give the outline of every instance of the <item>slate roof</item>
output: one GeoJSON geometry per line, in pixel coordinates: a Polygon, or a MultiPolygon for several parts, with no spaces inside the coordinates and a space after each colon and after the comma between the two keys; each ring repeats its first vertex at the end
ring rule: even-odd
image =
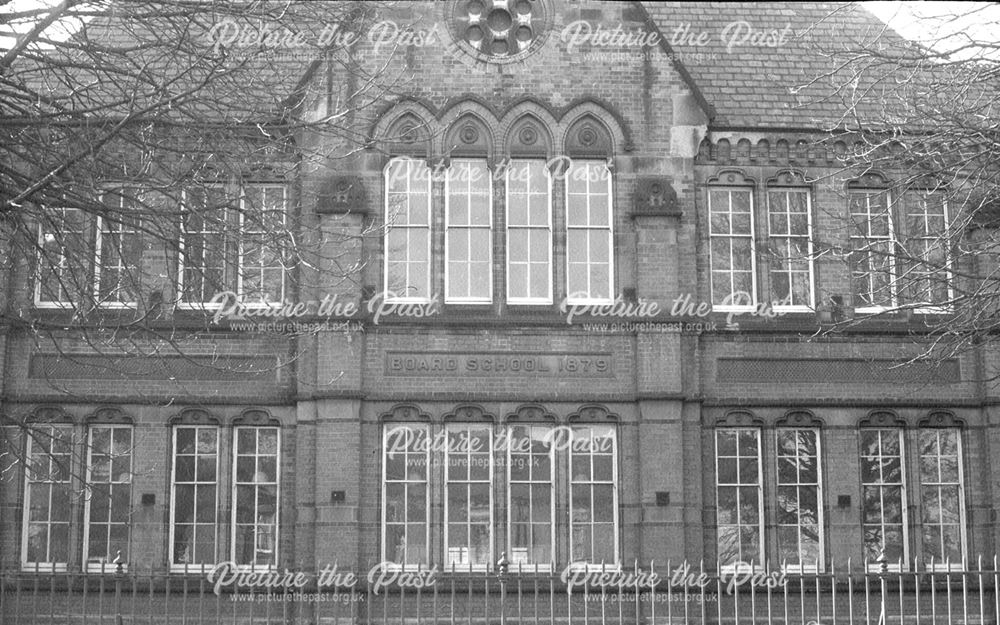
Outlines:
{"type": "MultiPolygon", "coordinates": [[[[801,89],[796,88],[834,67],[830,52],[862,39],[871,40],[887,29],[882,22],[855,3],[648,2],[640,3],[669,44],[676,29],[686,27],[689,34],[706,33],[706,45],[679,44],[669,45],[712,111],[712,123],[714,127],[821,128],[847,126],[841,118],[848,106],[825,82],[801,89]],[[722,36],[733,23],[744,21],[755,29],[776,35],[789,26],[791,33],[776,48],[737,44],[728,49],[722,36]]],[[[280,115],[290,97],[315,69],[315,63],[279,58],[255,58],[246,69],[219,81],[188,99],[185,113],[199,117],[240,121],[280,115]],[[253,76],[249,85],[242,77],[253,76]]],[[[115,76],[81,66],[71,85],[50,84],[51,77],[33,67],[29,60],[14,68],[36,90],[56,96],[68,87],[75,89],[76,108],[92,108],[94,98],[110,98],[126,103],[104,109],[104,113],[138,107],[164,97],[156,88],[147,93],[133,82],[117,83],[115,76]]],[[[170,56],[155,48],[161,58],[147,59],[141,47],[134,52],[136,61],[156,65],[161,75],[185,77],[174,85],[180,90],[183,82],[204,77],[209,71],[196,65],[194,73],[187,70],[194,49],[170,56]]],[[[92,21],[86,35],[102,44],[126,47],[137,36],[159,45],[158,33],[119,29],[113,19],[92,21]]],[[[325,7],[341,3],[318,2],[295,5],[306,15],[322,16],[325,7]]],[[[859,111],[878,119],[879,97],[870,92],[859,111]]],[[[299,23],[302,30],[316,30],[324,21],[303,19],[299,23]]],[[[889,41],[904,41],[890,30],[886,35],[889,41]]],[[[2,113],[17,115],[0,105],[2,113]]],[[[201,36],[196,27],[191,33],[201,36]]]]}
{"type": "MultiPolygon", "coordinates": [[[[862,85],[845,96],[831,95],[833,81],[826,80],[801,88],[815,78],[831,71],[841,60],[830,55],[860,41],[871,41],[880,36],[883,44],[906,46],[905,40],[856,3],[746,2],[641,2],[669,45],[678,29],[696,36],[705,32],[705,46],[683,41],[670,46],[715,113],[713,126],[822,128],[844,126],[842,117],[852,99],[863,93],[859,113],[876,119],[881,115],[878,86],[862,85]],[[728,45],[722,35],[733,35],[742,20],[758,31],[776,36],[788,27],[790,31],[785,40],[778,46],[728,45]]],[[[843,70],[838,76],[838,85],[852,77],[843,70]]]]}

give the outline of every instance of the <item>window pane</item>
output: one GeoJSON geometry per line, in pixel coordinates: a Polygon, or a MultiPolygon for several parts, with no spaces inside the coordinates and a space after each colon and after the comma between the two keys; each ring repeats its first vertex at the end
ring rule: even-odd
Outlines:
{"type": "MultiPolygon", "coordinates": [[[[408,298],[425,299],[429,297],[429,276],[430,266],[427,247],[430,235],[429,213],[430,191],[430,173],[425,163],[417,160],[404,158],[392,160],[386,168],[385,263],[386,271],[385,286],[388,298],[408,298]]],[[[467,218],[467,201],[464,209],[467,218]]]]}
{"type": "Polygon", "coordinates": [[[544,161],[514,160],[507,171],[508,189],[506,200],[508,239],[507,262],[508,298],[511,303],[523,303],[527,300],[551,300],[551,290],[549,279],[551,272],[549,256],[552,242],[551,221],[551,201],[547,174],[544,161]]]}
{"type": "Polygon", "coordinates": [[[27,520],[23,530],[26,534],[26,549],[22,556],[23,564],[29,568],[36,565],[45,568],[64,567],[68,559],[68,538],[72,492],[70,486],[70,454],[72,439],[72,430],[70,426],[32,425],[26,448],[25,508],[27,512],[27,520]]]}
{"type": "Polygon", "coordinates": [[[761,561],[758,536],[761,530],[761,492],[759,484],[760,450],[760,431],[756,429],[732,428],[720,428],[715,431],[716,443],[716,496],[717,500],[718,556],[720,566],[732,566],[740,562],[761,561]]]}
{"type": "Polygon", "coordinates": [[[709,191],[710,241],[710,265],[713,305],[752,305],[756,300],[753,284],[752,270],[753,266],[752,205],[751,192],[746,189],[715,189],[709,191]]]}
{"type": "Polygon", "coordinates": [[[779,555],[782,562],[795,567],[809,567],[822,566],[821,537],[819,533],[822,523],[821,485],[819,477],[819,431],[811,429],[780,428],[776,430],[777,445],[778,479],[777,515],[779,542],[779,555]]]}
{"type": "Polygon", "coordinates": [[[613,230],[609,214],[611,198],[610,179],[606,164],[602,161],[578,161],[573,163],[567,175],[567,292],[570,300],[590,300],[611,301],[613,291],[613,277],[611,273],[613,230]]]}
{"type": "Polygon", "coordinates": [[[570,457],[571,483],[571,562],[585,561],[595,564],[612,564],[617,562],[617,506],[618,484],[614,466],[617,445],[616,432],[614,426],[598,425],[580,425],[572,427],[573,441],[570,457]]]}
{"type": "Polygon", "coordinates": [[[174,430],[175,449],[172,488],[174,503],[172,514],[172,528],[175,534],[171,561],[175,565],[214,565],[218,500],[217,495],[218,431],[214,426],[176,426],[174,430]]]}
{"type": "Polygon", "coordinates": [[[919,439],[920,455],[919,459],[923,532],[923,549],[925,560],[940,563],[948,561],[959,566],[963,565],[965,549],[963,544],[964,490],[961,468],[961,431],[956,428],[928,428],[921,430],[919,439]]]}
{"type": "Polygon", "coordinates": [[[897,429],[862,429],[859,437],[862,445],[861,468],[863,497],[862,512],[866,554],[875,554],[876,559],[884,548],[890,562],[898,557],[906,557],[902,534],[906,521],[902,498],[903,494],[902,453],[901,441],[902,431],[897,429]]]}
{"type": "Polygon", "coordinates": [[[425,425],[411,424],[387,424],[383,431],[383,463],[384,471],[382,520],[385,539],[383,545],[383,560],[400,564],[418,564],[427,562],[427,469],[428,464],[427,429],[425,425]]]}

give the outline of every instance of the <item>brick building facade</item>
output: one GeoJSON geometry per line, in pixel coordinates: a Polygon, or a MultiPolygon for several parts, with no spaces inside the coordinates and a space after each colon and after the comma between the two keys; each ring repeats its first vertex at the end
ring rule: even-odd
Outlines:
{"type": "MultiPolygon", "coordinates": [[[[843,164],[849,141],[824,140],[835,105],[799,101],[787,88],[823,62],[801,37],[778,42],[786,23],[797,33],[830,10],[823,5],[733,5],[540,0],[528,3],[406,3],[383,17],[440,35],[396,51],[362,40],[357,62],[407,76],[408,92],[373,104],[351,122],[370,142],[349,158],[307,163],[296,178],[259,186],[299,220],[304,239],[357,241],[323,257],[360,268],[347,280],[320,264],[302,264],[277,281],[284,300],[315,303],[331,297],[360,306],[358,314],[300,317],[323,328],[297,336],[255,331],[180,304],[163,313],[163,326],[185,334],[186,357],[129,356],[126,376],[102,369],[103,354],[68,330],[43,343],[22,329],[0,332],[2,410],[38,420],[68,437],[59,454],[88,439],[87,474],[108,487],[106,501],[74,496],[71,477],[44,481],[13,470],[0,485],[0,562],[7,567],[77,570],[109,560],[117,549],[142,568],[181,572],[227,560],[313,571],[333,561],[362,570],[379,561],[484,570],[504,554],[512,563],[560,569],[570,562],[611,565],[668,558],[731,564],[765,559],[808,570],[885,551],[890,560],[964,561],[995,551],[996,391],[988,383],[998,363],[989,351],[971,351],[931,367],[898,365],[919,354],[923,313],[881,316],[844,333],[822,334],[831,320],[884,305],[876,276],[819,247],[851,249],[851,216],[875,219],[890,171],[867,177],[843,164]],[[774,37],[775,46],[726,45],[716,36],[733,20],[746,20],[774,37]],[[659,305],[656,317],[593,315],[618,301],[620,306],[659,305]],[[683,25],[710,34],[709,46],[669,42],[683,25]],[[603,44],[595,32],[618,29],[635,37],[603,44]],[[371,311],[381,303],[391,308],[377,321],[371,311]]],[[[9,275],[9,307],[57,324],[62,312],[42,301],[27,263],[9,275]]],[[[168,302],[182,300],[176,262],[155,245],[141,254],[168,302]]],[[[332,64],[304,106],[320,118],[329,98],[345,97],[353,82],[332,64]]],[[[825,24],[819,36],[868,28],[875,19],[856,8],[825,24]]],[[[900,225],[919,213],[928,232],[947,214],[925,201],[895,207],[900,225]]]]}

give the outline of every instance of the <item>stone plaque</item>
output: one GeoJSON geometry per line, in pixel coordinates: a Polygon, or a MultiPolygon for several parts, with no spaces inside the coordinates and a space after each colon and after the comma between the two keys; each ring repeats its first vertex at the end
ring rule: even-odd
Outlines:
{"type": "Polygon", "coordinates": [[[415,376],[438,377],[456,376],[469,377],[513,377],[520,376],[562,378],[613,378],[613,359],[611,353],[493,352],[432,352],[388,351],[385,356],[385,376],[415,376]]]}

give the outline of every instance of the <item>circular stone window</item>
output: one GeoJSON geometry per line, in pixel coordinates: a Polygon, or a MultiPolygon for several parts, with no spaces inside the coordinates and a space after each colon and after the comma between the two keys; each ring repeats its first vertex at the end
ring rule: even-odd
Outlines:
{"type": "Polygon", "coordinates": [[[548,15],[543,0],[454,0],[448,25],[452,35],[459,47],[479,60],[494,63],[505,63],[520,60],[540,48],[549,32],[548,15]]]}

